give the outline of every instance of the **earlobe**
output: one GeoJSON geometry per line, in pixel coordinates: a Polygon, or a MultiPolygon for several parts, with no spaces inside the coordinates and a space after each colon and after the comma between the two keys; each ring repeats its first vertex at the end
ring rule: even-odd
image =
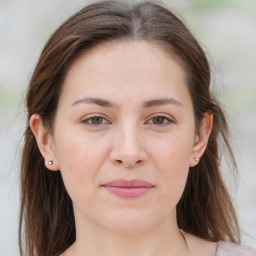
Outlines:
{"type": "Polygon", "coordinates": [[[213,119],[213,115],[210,113],[205,113],[203,120],[202,119],[199,133],[195,137],[195,141],[194,143],[190,161],[190,167],[192,167],[198,164],[201,157],[204,153],[206,149],[211,131],[212,131],[213,119]]]}
{"type": "Polygon", "coordinates": [[[54,171],[60,170],[59,169],[59,167],[56,155],[54,143],[53,138],[49,130],[43,125],[40,115],[36,114],[33,114],[30,119],[30,127],[34,135],[37,142],[38,147],[42,155],[45,160],[45,164],[48,169],[54,171]]]}

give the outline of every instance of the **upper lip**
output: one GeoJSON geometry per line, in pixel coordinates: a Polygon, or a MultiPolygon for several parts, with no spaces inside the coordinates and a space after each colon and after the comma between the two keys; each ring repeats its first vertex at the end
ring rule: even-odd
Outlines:
{"type": "Polygon", "coordinates": [[[132,188],[147,187],[152,187],[154,186],[150,183],[143,180],[137,179],[128,180],[122,179],[118,179],[111,181],[104,184],[103,186],[114,187],[132,188]]]}

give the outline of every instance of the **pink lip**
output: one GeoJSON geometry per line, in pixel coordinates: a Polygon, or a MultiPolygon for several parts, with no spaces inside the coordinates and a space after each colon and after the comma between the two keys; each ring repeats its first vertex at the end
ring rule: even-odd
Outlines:
{"type": "Polygon", "coordinates": [[[107,183],[103,185],[108,191],[122,198],[136,198],[141,196],[145,194],[151,190],[154,186],[151,184],[147,182],[142,180],[136,179],[130,180],[118,179],[107,183]]]}

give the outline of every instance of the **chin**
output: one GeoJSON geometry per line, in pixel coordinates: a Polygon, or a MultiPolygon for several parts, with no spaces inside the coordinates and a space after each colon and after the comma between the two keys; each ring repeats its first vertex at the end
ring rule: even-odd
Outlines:
{"type": "Polygon", "coordinates": [[[116,212],[111,216],[107,217],[106,215],[105,220],[105,227],[109,230],[113,232],[118,233],[121,235],[136,236],[146,232],[154,227],[159,225],[159,220],[153,219],[151,214],[150,216],[135,209],[128,209],[130,210],[125,209],[127,210],[123,210],[116,212]]]}

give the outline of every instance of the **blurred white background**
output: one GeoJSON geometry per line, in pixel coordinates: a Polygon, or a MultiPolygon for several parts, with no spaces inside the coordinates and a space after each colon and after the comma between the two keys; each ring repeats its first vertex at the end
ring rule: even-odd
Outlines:
{"type": "MultiPolygon", "coordinates": [[[[190,27],[206,51],[213,65],[216,77],[216,90],[219,99],[223,104],[229,116],[234,148],[240,173],[238,189],[235,189],[227,173],[225,175],[235,201],[243,233],[243,243],[256,247],[256,170],[254,162],[256,158],[256,26],[256,0],[167,0],[162,2],[168,4],[184,17],[190,27]]],[[[9,256],[18,255],[18,235],[19,179],[19,164],[22,145],[22,135],[25,121],[24,116],[24,93],[35,65],[43,46],[50,35],[65,19],[85,5],[89,1],[73,0],[0,0],[0,151],[0,256],[9,256]]]]}

